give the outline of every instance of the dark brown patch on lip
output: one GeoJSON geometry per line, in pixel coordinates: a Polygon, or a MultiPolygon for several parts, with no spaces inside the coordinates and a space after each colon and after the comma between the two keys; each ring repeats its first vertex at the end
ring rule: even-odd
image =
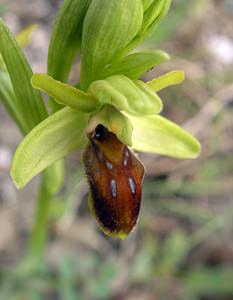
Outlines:
{"type": "Polygon", "coordinates": [[[88,135],[90,142],[87,146],[84,153],[83,158],[88,181],[91,189],[90,196],[90,207],[96,218],[102,230],[106,233],[113,236],[128,235],[136,223],[140,209],[142,186],[142,182],[144,174],[144,168],[142,164],[128,148],[117,139],[117,137],[102,125],[98,125],[93,132],[88,135]],[[127,157],[127,164],[124,162],[127,157]],[[108,167],[111,163],[112,168],[108,167]]]}

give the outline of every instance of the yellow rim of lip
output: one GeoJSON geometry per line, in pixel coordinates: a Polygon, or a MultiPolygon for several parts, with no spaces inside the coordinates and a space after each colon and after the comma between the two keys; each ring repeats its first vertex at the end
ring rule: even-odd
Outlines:
{"type": "Polygon", "coordinates": [[[121,232],[113,232],[109,230],[103,226],[95,212],[94,206],[93,203],[93,197],[91,192],[90,191],[88,200],[89,208],[91,213],[95,218],[97,222],[98,226],[102,232],[103,231],[107,236],[112,237],[116,237],[122,239],[120,240],[124,240],[127,237],[129,233],[121,232]]]}

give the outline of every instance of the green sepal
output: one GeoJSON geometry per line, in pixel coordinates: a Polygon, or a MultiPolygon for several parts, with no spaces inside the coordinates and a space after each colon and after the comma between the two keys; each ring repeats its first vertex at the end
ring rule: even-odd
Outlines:
{"type": "Polygon", "coordinates": [[[113,132],[122,143],[129,146],[132,146],[132,132],[133,128],[131,123],[127,117],[117,110],[114,106],[110,105],[106,104],[108,105],[103,105],[99,111],[93,114],[90,118],[86,131],[87,133],[91,132],[100,124],[107,128],[108,128],[109,131],[113,132]]]}
{"type": "Polygon", "coordinates": [[[48,74],[54,78],[61,81],[66,82],[72,65],[77,54],[80,48],[81,44],[83,21],[91,0],[65,0],[59,12],[52,34],[49,47],[48,58],[48,74]]]}
{"type": "Polygon", "coordinates": [[[99,80],[92,83],[89,87],[88,92],[94,95],[99,99],[101,103],[107,103],[115,106],[117,109],[125,111],[131,114],[136,115],[154,114],[159,113],[162,109],[162,102],[158,96],[144,83],[138,80],[134,81],[125,76],[121,75],[114,75],[103,80],[99,80]]]}
{"type": "Polygon", "coordinates": [[[92,0],[84,20],[83,29],[81,59],[81,77],[80,81],[82,90],[86,90],[91,82],[102,78],[102,75],[106,66],[114,61],[122,50],[132,41],[139,31],[141,27],[143,18],[143,8],[141,0],[126,1],[124,0],[92,0]]]}
{"type": "Polygon", "coordinates": [[[55,99],[57,103],[68,106],[73,109],[79,110],[83,112],[92,112],[97,110],[100,104],[97,98],[93,95],[84,92],[70,85],[60,82],[45,74],[34,74],[31,81],[33,87],[41,90],[47,93],[47,94],[55,99]]]}
{"type": "Polygon", "coordinates": [[[174,70],[152,80],[153,81],[146,82],[147,86],[153,90],[155,92],[159,91],[165,88],[170,86],[179,84],[183,82],[185,78],[184,72],[180,70],[174,70]]]}
{"type": "Polygon", "coordinates": [[[40,96],[39,92],[34,90],[31,85],[30,80],[32,76],[32,71],[21,49],[13,36],[7,27],[0,18],[0,52],[3,58],[10,76],[12,84],[16,97],[15,107],[16,107],[18,112],[25,121],[26,119],[26,126],[25,131],[28,132],[36,125],[47,116],[46,109],[41,96],[40,96]]]}
{"type": "Polygon", "coordinates": [[[132,146],[134,150],[151,153],[155,153],[172,157],[185,159],[196,158],[200,152],[200,144],[193,136],[183,129],[174,123],[168,120],[163,117],[158,115],[150,116],[142,116],[138,117],[126,114],[133,126],[133,131],[132,138],[133,144],[132,146]]]}
{"type": "Polygon", "coordinates": [[[71,109],[66,107],[50,116],[33,129],[23,140],[18,147],[15,153],[11,169],[11,175],[13,180],[18,188],[24,187],[32,178],[51,165],[73,151],[83,146],[87,142],[84,130],[87,124],[88,115],[71,109]]]}
{"type": "Polygon", "coordinates": [[[160,50],[154,50],[156,51],[146,52],[140,52],[131,54],[125,57],[118,62],[112,65],[110,65],[106,68],[105,75],[107,77],[116,74],[121,74],[126,76],[130,78],[131,79],[137,79],[141,77],[144,73],[152,68],[157,65],[168,60],[169,59],[169,55],[165,52],[160,50]]]}

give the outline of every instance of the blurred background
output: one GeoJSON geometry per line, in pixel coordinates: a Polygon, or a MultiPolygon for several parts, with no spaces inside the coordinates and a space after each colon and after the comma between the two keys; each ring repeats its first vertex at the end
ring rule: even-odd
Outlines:
{"type": "MultiPolygon", "coordinates": [[[[105,300],[233,300],[233,86],[233,0],[174,0],[169,14],[157,31],[142,47],[153,49],[158,48],[167,51],[171,56],[171,60],[145,74],[143,79],[148,80],[174,69],[181,69],[185,71],[186,79],[184,83],[178,86],[168,88],[160,93],[165,105],[163,115],[183,126],[197,137],[202,143],[202,153],[197,160],[179,160],[152,155],[140,155],[147,171],[145,180],[140,218],[134,231],[126,240],[120,241],[104,236],[97,227],[95,221],[89,213],[87,202],[87,187],[80,162],[80,153],[73,153],[66,161],[65,186],[50,207],[49,239],[46,251],[46,262],[32,272],[25,269],[15,272],[17,266],[24,256],[27,239],[34,220],[38,182],[38,178],[33,180],[25,189],[17,191],[12,182],[9,175],[10,162],[16,147],[22,137],[0,102],[0,300],[55,300],[105,300]]],[[[57,0],[0,0],[0,15],[15,34],[32,23],[39,24],[37,29],[32,36],[30,45],[25,50],[34,72],[46,72],[46,58],[49,39],[53,22],[61,2],[57,0]]],[[[79,66],[78,62],[72,73],[73,79],[77,81],[79,66]]]]}

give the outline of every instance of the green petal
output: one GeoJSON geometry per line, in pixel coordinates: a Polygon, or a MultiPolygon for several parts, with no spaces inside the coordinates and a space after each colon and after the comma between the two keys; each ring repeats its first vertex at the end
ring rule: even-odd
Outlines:
{"type": "Polygon", "coordinates": [[[84,129],[87,123],[88,115],[68,108],[64,108],[46,119],[37,126],[26,136],[18,147],[14,156],[11,171],[11,175],[17,187],[20,188],[24,187],[33,177],[66,155],[79,148],[86,142],[86,137],[84,133],[84,129]]]}
{"type": "Polygon", "coordinates": [[[82,34],[83,21],[91,0],[65,0],[61,8],[54,27],[51,38],[49,47],[48,60],[48,73],[54,78],[66,82],[72,65],[80,47],[82,34]]]}
{"type": "Polygon", "coordinates": [[[45,118],[46,118],[47,114],[43,101],[39,93],[33,89],[31,85],[30,80],[32,76],[32,71],[21,49],[17,43],[15,39],[7,27],[0,18],[0,52],[3,58],[10,76],[13,88],[16,96],[16,100],[15,105],[22,118],[26,120],[27,127],[26,130],[28,132],[36,125],[45,118]]]}
{"type": "Polygon", "coordinates": [[[134,38],[141,28],[143,17],[143,8],[141,0],[126,1],[124,0],[92,0],[86,15],[84,22],[83,29],[81,61],[82,61],[81,68],[81,77],[80,81],[82,90],[86,90],[91,82],[102,78],[103,71],[106,66],[114,61],[119,54],[134,38]]]}
{"type": "Polygon", "coordinates": [[[157,51],[149,52],[144,52],[134,53],[127,56],[115,64],[108,66],[108,67],[105,72],[106,77],[116,74],[121,74],[126,76],[130,78],[131,79],[137,79],[141,77],[145,72],[149,70],[153,67],[169,59],[169,55],[163,51],[159,50],[155,50],[157,51]]]}
{"type": "Polygon", "coordinates": [[[159,77],[154,79],[151,81],[146,83],[148,87],[149,87],[155,92],[159,91],[169,86],[170,86],[182,83],[184,80],[185,79],[184,72],[179,70],[175,70],[167,73],[159,77]]]}
{"type": "Polygon", "coordinates": [[[45,92],[50,96],[54,98],[58,103],[69,106],[70,108],[78,110],[85,112],[91,112],[96,110],[100,106],[98,99],[94,95],[88,94],[67,84],[65,84],[59,81],[55,80],[51,77],[45,74],[34,74],[31,81],[33,87],[41,90],[45,92]]]}
{"type": "Polygon", "coordinates": [[[128,118],[116,109],[111,105],[104,105],[100,110],[92,115],[89,121],[89,123],[86,130],[88,132],[86,133],[91,132],[100,124],[107,128],[108,128],[109,131],[113,132],[122,143],[129,146],[132,146],[132,132],[133,128],[131,123],[128,118]]]}
{"type": "Polygon", "coordinates": [[[132,147],[136,150],[144,152],[155,153],[172,157],[179,158],[196,158],[200,152],[200,145],[198,141],[191,135],[183,129],[174,123],[168,120],[161,116],[142,116],[138,117],[126,114],[129,119],[133,125],[133,136],[132,134],[133,145],[132,147]]]}
{"type": "Polygon", "coordinates": [[[117,109],[125,111],[131,114],[136,115],[155,114],[160,112],[162,108],[162,103],[160,99],[146,84],[142,82],[137,80],[133,81],[125,76],[121,75],[114,75],[103,80],[99,80],[92,83],[89,88],[88,92],[96,96],[103,103],[107,103],[116,106],[117,109]]]}

